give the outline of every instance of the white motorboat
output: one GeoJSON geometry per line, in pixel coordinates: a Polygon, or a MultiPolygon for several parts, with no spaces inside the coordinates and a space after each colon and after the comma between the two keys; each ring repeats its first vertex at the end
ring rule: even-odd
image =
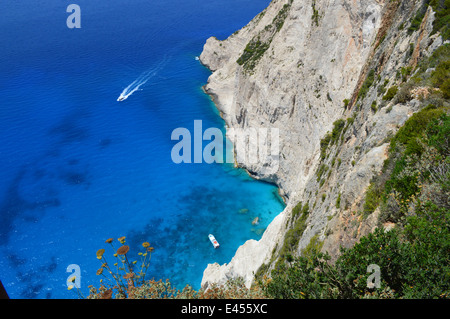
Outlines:
{"type": "Polygon", "coordinates": [[[214,247],[214,248],[218,248],[220,246],[216,239],[215,238],[212,234],[208,234],[210,235],[208,236],[210,240],[214,247]]]}

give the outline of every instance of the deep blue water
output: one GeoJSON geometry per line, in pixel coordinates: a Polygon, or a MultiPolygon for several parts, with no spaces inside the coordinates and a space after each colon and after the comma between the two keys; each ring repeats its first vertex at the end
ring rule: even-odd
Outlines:
{"type": "Polygon", "coordinates": [[[170,151],[177,141],[171,141],[171,132],[179,126],[193,130],[194,120],[203,120],[203,128],[216,127],[224,130],[224,124],[210,99],[201,89],[210,74],[196,59],[209,35],[224,38],[243,26],[269,4],[270,0],[112,0],[90,1],[21,0],[0,2],[0,278],[11,298],[75,298],[77,294],[66,289],[67,265],[78,264],[81,270],[81,290],[86,296],[89,285],[99,286],[99,277],[95,274],[100,265],[95,254],[99,248],[109,248],[104,242],[107,238],[126,236],[131,255],[136,254],[144,240],[155,248],[147,277],[169,278],[177,288],[189,283],[198,290],[206,264],[229,262],[238,247],[250,238],[259,239],[263,230],[284,207],[274,186],[253,180],[243,171],[226,164],[173,164],[170,151]],[[68,29],[66,8],[72,2],[81,7],[81,29],[68,29]],[[150,72],[146,82],[124,102],[115,101],[123,90],[145,72],[150,72]],[[222,245],[214,250],[207,236],[212,232],[222,245]],[[262,219],[258,226],[253,226],[251,222],[256,215],[262,219]]]}

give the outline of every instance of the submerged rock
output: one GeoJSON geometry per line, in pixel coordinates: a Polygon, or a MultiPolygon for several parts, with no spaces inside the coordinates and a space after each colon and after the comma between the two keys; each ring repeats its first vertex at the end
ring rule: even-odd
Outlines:
{"type": "Polygon", "coordinates": [[[248,213],[249,210],[247,208],[243,208],[239,210],[238,213],[240,214],[244,214],[248,213]]]}

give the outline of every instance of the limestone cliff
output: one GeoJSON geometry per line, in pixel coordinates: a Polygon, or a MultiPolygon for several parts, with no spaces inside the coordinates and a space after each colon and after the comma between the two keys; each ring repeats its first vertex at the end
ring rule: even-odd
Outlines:
{"type": "Polygon", "coordinates": [[[386,158],[389,144],[387,138],[398,129],[417,108],[417,100],[412,99],[404,103],[387,102],[380,93],[397,83],[399,69],[414,65],[421,56],[427,56],[443,42],[438,34],[432,35],[434,12],[429,8],[418,30],[407,30],[412,18],[423,6],[423,0],[275,0],[246,26],[223,41],[213,37],[207,40],[200,58],[201,62],[213,71],[204,90],[212,96],[226,123],[228,128],[278,128],[280,139],[278,170],[274,172],[267,170],[259,163],[239,163],[257,178],[277,183],[287,202],[287,207],[270,225],[259,241],[250,240],[240,247],[231,262],[224,265],[212,264],[205,270],[202,283],[204,287],[213,282],[223,283],[227,278],[241,276],[249,286],[258,270],[271,268],[283,246],[287,233],[296,223],[292,210],[300,201],[309,211],[301,237],[295,243],[294,253],[299,254],[310,243],[312,238],[320,240],[322,248],[336,257],[340,246],[351,246],[362,236],[373,230],[377,222],[376,212],[364,220],[358,213],[367,188],[373,176],[379,172],[386,158]]]}

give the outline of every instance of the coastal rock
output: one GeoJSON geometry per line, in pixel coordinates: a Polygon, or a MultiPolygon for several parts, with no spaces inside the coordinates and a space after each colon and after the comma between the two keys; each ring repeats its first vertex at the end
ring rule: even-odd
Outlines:
{"type": "MultiPolygon", "coordinates": [[[[340,246],[347,247],[372,230],[376,224],[376,212],[363,222],[357,213],[364,199],[364,194],[373,176],[379,173],[388,153],[389,139],[417,108],[415,99],[406,103],[386,102],[379,93],[381,84],[388,83],[386,89],[396,82],[398,68],[414,63],[414,56],[431,54],[438,46],[440,37],[430,37],[434,15],[430,10],[420,29],[412,34],[400,26],[408,22],[422,4],[421,0],[408,1],[370,0],[365,1],[343,0],[273,0],[268,7],[246,26],[223,41],[213,38],[208,39],[200,58],[201,62],[213,71],[204,89],[213,99],[227,125],[227,134],[233,129],[277,129],[279,133],[279,155],[270,158],[269,163],[245,161],[245,150],[235,146],[236,157],[244,158],[238,164],[246,169],[256,178],[276,183],[287,201],[287,206],[268,227],[259,241],[250,240],[240,247],[231,261],[224,265],[207,265],[201,285],[205,287],[212,283],[224,283],[228,277],[242,277],[248,287],[252,282],[254,274],[262,264],[268,263],[281,247],[290,221],[292,209],[298,202],[308,203],[310,211],[305,230],[299,241],[297,255],[303,250],[314,236],[319,236],[323,249],[332,253],[335,259],[340,246]],[[343,121],[342,134],[325,149],[321,151],[321,140],[332,131],[337,120],[343,121]],[[359,92],[371,69],[376,74],[364,97],[360,98],[359,92]],[[410,43],[420,42],[412,53],[410,43]],[[325,171],[318,176],[320,166],[325,171]],[[277,167],[274,172],[267,167],[277,167]]],[[[249,147],[258,148],[259,139],[249,139],[249,147]]]]}
{"type": "Polygon", "coordinates": [[[276,174],[267,175],[261,174],[260,163],[239,163],[261,178],[277,183],[288,196],[293,192],[302,188],[309,177],[308,163],[316,160],[319,140],[331,127],[333,122],[341,116],[344,110],[341,106],[342,100],[351,95],[365,61],[370,51],[370,45],[374,40],[379,26],[382,6],[379,1],[373,0],[355,4],[351,1],[316,1],[315,7],[320,16],[318,26],[311,19],[313,12],[312,1],[293,1],[282,28],[274,35],[269,48],[258,62],[252,74],[247,74],[242,66],[236,63],[250,41],[259,35],[267,26],[271,24],[288,0],[272,1],[266,10],[236,34],[223,41],[211,37],[206,43],[199,60],[213,71],[204,90],[212,95],[228,127],[241,128],[278,128],[280,133],[280,156],[279,168],[276,174]]]}

